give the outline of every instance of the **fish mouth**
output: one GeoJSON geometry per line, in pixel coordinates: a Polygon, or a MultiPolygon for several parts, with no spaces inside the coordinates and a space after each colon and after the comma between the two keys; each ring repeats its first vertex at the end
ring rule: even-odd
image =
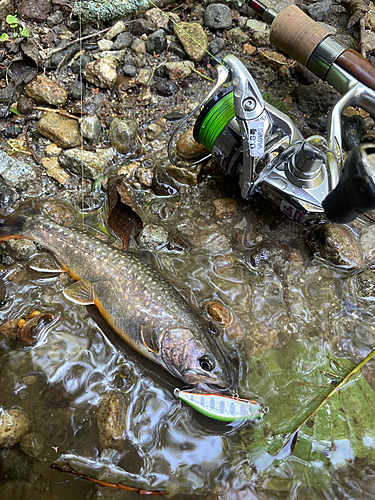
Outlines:
{"type": "Polygon", "coordinates": [[[184,374],[184,378],[189,384],[193,386],[198,390],[202,392],[220,392],[227,391],[232,385],[232,383],[211,377],[207,374],[202,375],[202,373],[194,370],[190,370],[184,374]]]}

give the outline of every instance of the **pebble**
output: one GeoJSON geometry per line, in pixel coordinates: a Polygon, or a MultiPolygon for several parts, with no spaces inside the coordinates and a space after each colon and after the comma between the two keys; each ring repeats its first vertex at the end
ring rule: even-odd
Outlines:
{"type": "Polygon", "coordinates": [[[112,50],[113,51],[105,51],[99,52],[94,54],[94,59],[103,59],[111,61],[115,64],[117,70],[120,67],[123,62],[125,58],[126,51],[124,50],[120,50],[116,51],[112,50]]]}
{"type": "Polygon", "coordinates": [[[63,150],[59,147],[52,143],[47,145],[44,151],[45,155],[49,157],[60,156],[63,150]]]}
{"type": "Polygon", "coordinates": [[[16,185],[19,180],[23,179],[27,179],[29,180],[35,177],[35,173],[32,167],[23,161],[16,158],[13,158],[6,153],[0,150],[0,174],[5,181],[12,187],[16,185]]]}
{"type": "Polygon", "coordinates": [[[375,34],[373,31],[369,30],[365,30],[365,48],[366,52],[373,52],[375,49],[375,34]]]}
{"type": "Polygon", "coordinates": [[[166,167],[166,173],[173,179],[182,184],[186,184],[192,186],[197,185],[200,179],[201,171],[202,166],[199,164],[193,167],[183,168],[178,167],[171,164],[166,167]]]}
{"type": "MultiPolygon", "coordinates": [[[[352,282],[354,285],[354,293],[358,296],[365,299],[375,299],[375,268],[370,268],[363,271],[353,276],[352,282]]],[[[353,288],[353,286],[350,287],[353,288]]]]}
{"type": "Polygon", "coordinates": [[[244,44],[250,40],[250,37],[239,28],[234,28],[227,33],[227,39],[233,43],[240,44],[238,45],[242,45],[244,44]]]}
{"type": "Polygon", "coordinates": [[[222,219],[231,217],[236,216],[238,212],[237,207],[237,203],[234,199],[230,198],[224,198],[220,199],[217,199],[212,202],[214,209],[214,216],[218,219],[222,219]]]}
{"type": "Polygon", "coordinates": [[[44,448],[44,441],[42,437],[38,434],[34,433],[28,433],[23,436],[20,443],[20,446],[23,452],[28,456],[33,457],[37,457],[39,458],[44,448]]]}
{"type": "Polygon", "coordinates": [[[337,91],[328,85],[321,83],[308,85],[297,85],[294,92],[299,109],[304,113],[310,115],[322,113],[327,113],[330,108],[337,102],[338,96],[337,91]]]}
{"type": "Polygon", "coordinates": [[[132,42],[131,49],[134,54],[145,54],[146,52],[146,44],[144,40],[140,38],[137,38],[132,42]]]}
{"type": "Polygon", "coordinates": [[[105,51],[110,51],[115,43],[105,38],[98,41],[98,50],[102,52],[105,51]]]}
{"type": "Polygon", "coordinates": [[[15,259],[20,260],[24,260],[29,258],[36,253],[37,249],[35,244],[31,240],[23,239],[8,239],[8,245],[14,255],[15,259]]]}
{"type": "Polygon", "coordinates": [[[218,38],[214,38],[210,43],[208,48],[209,52],[213,55],[217,55],[219,53],[225,48],[226,44],[225,40],[222,38],[216,37],[218,38]]]}
{"type": "Polygon", "coordinates": [[[256,53],[257,49],[255,46],[253,46],[250,44],[245,43],[243,46],[243,53],[246,55],[252,56],[253,55],[256,53]]]}
{"type": "Polygon", "coordinates": [[[197,23],[193,23],[181,22],[179,26],[175,25],[175,32],[185,51],[189,58],[193,61],[198,62],[202,60],[205,55],[208,48],[208,39],[206,34],[202,26],[197,23]],[[196,43],[197,41],[199,45],[196,43]]]}
{"type": "Polygon", "coordinates": [[[335,265],[342,266],[349,268],[361,268],[365,263],[364,254],[358,243],[354,234],[347,226],[330,224],[327,223],[318,227],[312,232],[310,242],[313,249],[318,253],[320,257],[327,260],[335,265]]]}
{"type": "Polygon", "coordinates": [[[74,59],[70,66],[72,72],[76,74],[80,74],[85,68],[87,64],[88,63],[93,61],[93,58],[91,54],[85,53],[80,56],[76,59],[74,59]]]}
{"type": "Polygon", "coordinates": [[[117,78],[116,65],[111,59],[102,58],[104,59],[98,59],[92,62],[87,63],[84,70],[84,75],[87,80],[91,83],[101,88],[112,88],[116,82],[117,78]]]}
{"type": "Polygon", "coordinates": [[[26,115],[30,114],[33,110],[33,101],[25,96],[21,95],[20,96],[17,102],[17,109],[21,114],[26,115]]]}
{"type": "Polygon", "coordinates": [[[137,74],[137,69],[133,64],[125,63],[122,68],[122,72],[124,76],[133,77],[137,74]]]}
{"type": "Polygon", "coordinates": [[[52,14],[47,18],[47,23],[48,27],[52,28],[61,24],[63,24],[62,23],[64,19],[64,15],[62,11],[58,10],[52,14]]]}
{"type": "Polygon", "coordinates": [[[177,143],[176,147],[177,151],[177,155],[181,158],[186,160],[190,160],[194,161],[202,158],[208,154],[208,152],[204,146],[196,142],[193,136],[193,126],[186,131],[182,134],[177,143]]]}
{"type": "Polygon", "coordinates": [[[79,120],[81,133],[83,137],[90,141],[94,141],[98,139],[100,135],[102,130],[102,126],[100,120],[96,115],[91,115],[93,116],[88,116],[84,117],[79,120]]]}
{"type": "Polygon", "coordinates": [[[126,438],[126,426],[127,406],[123,397],[119,393],[111,392],[104,396],[100,403],[96,416],[99,433],[99,442],[102,448],[122,449],[124,447],[126,438]]]}
{"type": "Polygon", "coordinates": [[[117,21],[105,35],[104,38],[108,40],[111,40],[120,34],[126,31],[126,25],[123,21],[119,20],[121,21],[117,21]]]}
{"type": "Polygon", "coordinates": [[[158,82],[152,86],[152,90],[158,95],[165,97],[167,97],[175,95],[180,89],[179,85],[174,82],[170,80],[163,80],[158,82]]]}
{"type": "Polygon", "coordinates": [[[78,121],[68,118],[57,113],[46,112],[36,125],[36,127],[39,133],[53,142],[58,146],[64,149],[67,148],[74,148],[80,144],[78,121]]]}
{"type": "Polygon", "coordinates": [[[208,5],[205,11],[204,17],[204,21],[205,25],[209,28],[216,29],[226,29],[232,27],[232,16],[230,8],[226,5],[218,3],[213,3],[208,5]]]}
{"type": "Polygon", "coordinates": [[[360,145],[363,137],[366,132],[366,124],[364,118],[358,114],[350,116],[342,116],[342,144],[344,149],[348,151],[354,147],[360,145]]]}
{"type": "Polygon", "coordinates": [[[217,322],[220,326],[227,327],[232,323],[233,315],[229,308],[223,304],[219,302],[215,301],[208,301],[203,305],[206,311],[210,318],[217,322]]]}
{"type": "Polygon", "coordinates": [[[86,91],[86,85],[80,80],[73,82],[68,86],[68,94],[69,98],[76,101],[80,101],[84,98],[86,91]]]}
{"type": "Polygon", "coordinates": [[[57,157],[43,157],[41,161],[42,166],[47,169],[47,175],[54,179],[62,185],[67,185],[70,178],[69,174],[65,170],[60,167],[57,157]]]}
{"type": "Polygon", "coordinates": [[[145,68],[141,68],[139,71],[136,81],[141,84],[145,86],[147,86],[152,76],[152,71],[149,69],[145,68]]]}
{"type": "Polygon", "coordinates": [[[161,134],[163,130],[161,126],[156,123],[152,123],[148,125],[146,129],[146,138],[150,141],[152,141],[158,138],[161,134]]]}
{"type": "Polygon", "coordinates": [[[169,46],[169,52],[176,55],[177,56],[181,59],[186,59],[187,55],[182,46],[179,42],[173,41],[172,41],[169,46]]]}
{"type": "Polygon", "coordinates": [[[191,61],[182,61],[178,62],[169,62],[164,64],[164,67],[167,72],[170,79],[176,81],[184,78],[190,75],[192,72],[191,68],[194,68],[194,63],[191,61]]]}
{"type": "Polygon", "coordinates": [[[10,188],[0,177],[0,208],[6,208],[4,207],[12,206],[15,202],[18,196],[17,197],[17,192],[10,188]]]}
{"type": "Polygon", "coordinates": [[[30,426],[30,422],[28,416],[22,410],[16,409],[12,409],[6,410],[0,407],[0,448],[7,446],[13,446],[21,441],[23,435],[27,433],[30,426]]]}
{"type": "Polygon", "coordinates": [[[363,229],[360,238],[360,244],[362,248],[367,259],[370,261],[374,260],[375,256],[375,225],[371,225],[363,229]]]}
{"type": "Polygon", "coordinates": [[[153,25],[163,29],[164,30],[168,30],[169,20],[167,16],[157,8],[152,8],[148,10],[147,10],[145,14],[145,19],[150,23],[153,25]]]}
{"type": "Polygon", "coordinates": [[[168,44],[166,32],[162,29],[160,29],[149,35],[146,41],[146,51],[150,54],[159,54],[166,50],[168,44]]]}
{"type": "Polygon", "coordinates": [[[133,42],[133,37],[129,32],[125,31],[125,32],[120,33],[114,42],[113,49],[114,50],[121,50],[127,48],[131,46],[133,42]]]}
{"type": "Polygon", "coordinates": [[[138,137],[138,125],[136,121],[131,119],[122,119],[116,118],[110,123],[109,134],[109,139],[112,146],[118,151],[123,154],[128,153],[137,145],[138,137]]]}
{"type": "Polygon", "coordinates": [[[153,23],[143,18],[140,18],[131,23],[130,27],[130,31],[132,35],[137,36],[148,35],[155,31],[156,28],[154,27],[153,23]]]}
{"type": "Polygon", "coordinates": [[[111,165],[115,153],[113,148],[109,148],[97,149],[96,152],[84,150],[80,148],[73,148],[64,152],[58,159],[61,167],[68,169],[76,174],[81,178],[82,174],[84,178],[97,179],[103,172],[107,168],[111,165]]]}
{"type": "Polygon", "coordinates": [[[314,20],[320,22],[327,18],[329,14],[332,7],[332,0],[323,0],[321,1],[312,3],[312,4],[307,6],[307,10],[310,17],[314,20]]]}
{"type": "Polygon", "coordinates": [[[152,224],[148,224],[143,227],[138,237],[138,243],[141,248],[145,250],[157,250],[163,248],[167,244],[169,239],[168,234],[160,225],[152,224]]]}
{"type": "Polygon", "coordinates": [[[21,124],[18,124],[10,123],[3,129],[1,131],[2,136],[6,139],[14,139],[16,138],[22,133],[23,127],[21,124]]]}
{"type": "Polygon", "coordinates": [[[61,106],[65,105],[68,97],[66,90],[58,84],[52,80],[48,78],[43,75],[38,75],[33,81],[26,85],[25,90],[26,94],[37,102],[57,106],[61,106]]]}
{"type": "Polygon", "coordinates": [[[153,172],[150,168],[141,167],[136,170],[136,176],[140,183],[145,186],[147,187],[151,187],[153,182],[153,172]]]}
{"type": "Polygon", "coordinates": [[[17,6],[18,14],[21,18],[30,20],[39,23],[46,21],[51,11],[51,3],[47,0],[24,0],[17,6]]]}

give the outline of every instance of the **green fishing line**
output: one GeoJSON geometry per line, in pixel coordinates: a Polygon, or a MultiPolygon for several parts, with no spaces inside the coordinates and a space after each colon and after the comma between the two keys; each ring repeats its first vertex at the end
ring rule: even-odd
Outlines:
{"type": "Polygon", "coordinates": [[[224,128],[235,116],[233,92],[230,92],[217,101],[207,113],[201,124],[198,137],[200,143],[205,146],[208,151],[212,152],[215,141],[224,128]]]}

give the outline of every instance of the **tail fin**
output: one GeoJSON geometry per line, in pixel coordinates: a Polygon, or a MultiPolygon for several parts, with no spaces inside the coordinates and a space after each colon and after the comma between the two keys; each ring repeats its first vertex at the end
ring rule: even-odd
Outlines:
{"type": "Polygon", "coordinates": [[[28,201],[27,203],[23,204],[12,214],[9,217],[3,218],[0,215],[0,241],[4,241],[10,239],[20,238],[24,238],[28,236],[23,235],[23,228],[26,221],[32,216],[40,213],[38,206],[35,201],[28,201]]]}

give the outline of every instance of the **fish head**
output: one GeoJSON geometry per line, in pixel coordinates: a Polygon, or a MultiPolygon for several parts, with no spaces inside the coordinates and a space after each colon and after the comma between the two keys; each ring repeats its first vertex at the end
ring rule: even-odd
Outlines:
{"type": "Polygon", "coordinates": [[[166,331],[162,339],[161,348],[161,354],[164,362],[168,370],[173,374],[188,384],[194,386],[199,390],[211,392],[217,392],[229,389],[232,385],[232,374],[230,369],[228,360],[214,340],[208,331],[204,344],[190,329],[184,328],[173,328],[166,331]]]}

